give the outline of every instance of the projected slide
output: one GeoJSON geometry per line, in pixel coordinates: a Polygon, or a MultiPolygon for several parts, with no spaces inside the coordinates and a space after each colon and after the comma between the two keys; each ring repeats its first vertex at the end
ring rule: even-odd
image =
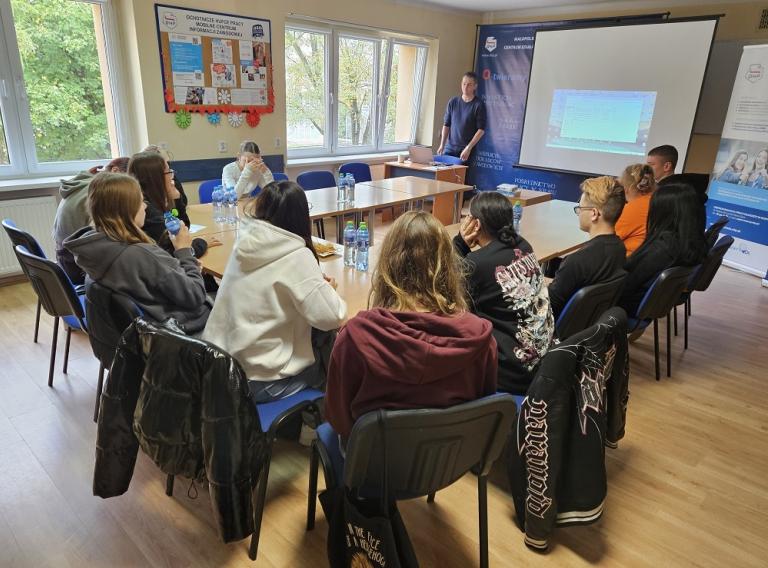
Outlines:
{"type": "Polygon", "coordinates": [[[644,156],[655,105],[657,92],[647,91],[612,91],[555,89],[549,119],[546,146],[553,148],[559,148],[627,155],[644,156]]]}

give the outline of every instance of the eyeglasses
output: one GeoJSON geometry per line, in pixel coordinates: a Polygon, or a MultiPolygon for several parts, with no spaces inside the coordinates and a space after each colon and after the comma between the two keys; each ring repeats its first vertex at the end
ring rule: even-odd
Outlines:
{"type": "Polygon", "coordinates": [[[579,206],[574,206],[573,209],[574,213],[577,215],[579,214],[581,210],[591,209],[596,211],[597,207],[579,206]]]}
{"type": "Polygon", "coordinates": [[[175,176],[175,172],[173,169],[169,169],[169,170],[163,172],[165,176],[166,175],[171,175],[172,177],[175,176]]]}

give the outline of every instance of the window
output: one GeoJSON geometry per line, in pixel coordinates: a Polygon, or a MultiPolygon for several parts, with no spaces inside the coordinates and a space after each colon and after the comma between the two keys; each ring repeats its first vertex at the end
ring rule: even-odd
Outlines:
{"type": "Polygon", "coordinates": [[[350,154],[403,149],[414,142],[418,123],[425,66],[428,48],[426,44],[380,32],[337,27],[305,22],[286,25],[285,43],[287,126],[287,146],[290,157],[350,154]]]}
{"type": "Polygon", "coordinates": [[[108,71],[113,58],[108,41],[110,23],[109,0],[0,0],[0,28],[3,32],[0,41],[0,177],[65,174],[89,167],[118,155],[116,104],[112,97],[114,90],[108,71]]]}

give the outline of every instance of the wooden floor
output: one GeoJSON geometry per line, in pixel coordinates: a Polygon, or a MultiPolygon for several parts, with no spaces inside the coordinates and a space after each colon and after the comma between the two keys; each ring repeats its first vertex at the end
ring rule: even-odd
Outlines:
{"type": "MultiPolygon", "coordinates": [[[[768,566],[768,390],[766,383],[768,292],[757,279],[723,268],[708,292],[694,296],[690,349],[683,353],[681,336],[673,341],[673,378],[653,381],[652,339],[648,333],[632,346],[631,396],[626,437],[617,450],[608,451],[609,490],[604,518],[593,526],[557,530],[549,554],[541,556],[527,550],[513,520],[502,469],[498,467],[489,491],[491,565],[496,566],[725,566],[768,566]]],[[[52,320],[44,315],[39,344],[32,343],[35,299],[27,283],[0,288],[0,566],[105,566],[249,566],[245,542],[225,545],[218,540],[205,491],[194,500],[187,496],[188,484],[178,479],[174,498],[164,496],[164,476],[141,455],[129,492],[121,497],[104,500],[91,496],[95,427],[91,419],[98,366],[83,335],[73,338],[69,375],[62,375],[59,362],[53,389],[46,386],[52,320]]],[[[286,443],[279,446],[273,461],[258,566],[325,567],[326,522],[320,513],[315,531],[304,532],[307,477],[307,449],[286,443]]],[[[402,503],[401,509],[423,567],[477,566],[476,478],[468,475],[428,504],[424,500],[402,503]]]]}

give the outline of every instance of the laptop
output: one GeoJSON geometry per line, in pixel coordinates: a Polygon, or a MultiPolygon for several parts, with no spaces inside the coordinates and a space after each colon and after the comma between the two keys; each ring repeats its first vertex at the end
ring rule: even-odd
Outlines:
{"type": "Polygon", "coordinates": [[[420,145],[413,145],[409,147],[409,157],[411,162],[427,165],[433,164],[433,152],[431,147],[420,145]]]}

